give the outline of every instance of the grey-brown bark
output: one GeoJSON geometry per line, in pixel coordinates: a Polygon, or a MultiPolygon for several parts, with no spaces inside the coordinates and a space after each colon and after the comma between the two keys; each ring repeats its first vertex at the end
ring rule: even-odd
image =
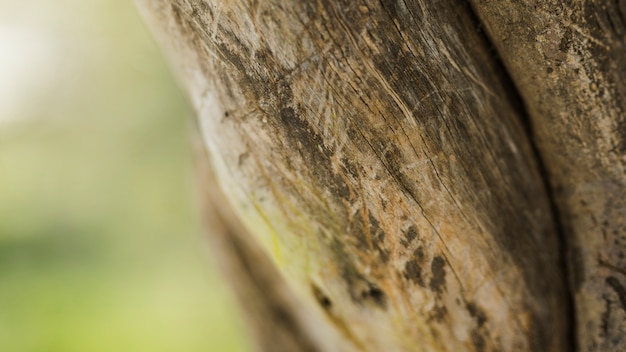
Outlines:
{"type": "Polygon", "coordinates": [[[569,258],[572,286],[576,301],[577,333],[580,351],[609,351],[626,350],[626,205],[626,1],[503,1],[493,2],[473,0],[473,4],[514,80],[531,116],[537,144],[547,168],[569,247],[569,258]]]}
{"type": "MultiPolygon", "coordinates": [[[[517,105],[514,90],[477,25],[469,7],[460,1],[268,1],[147,0],[141,3],[148,19],[175,61],[197,112],[213,170],[204,179],[210,191],[207,213],[216,234],[213,238],[248,313],[261,350],[560,351],[571,348],[568,334],[569,311],[557,231],[546,189],[524,123],[524,111],[517,105]]],[[[585,274],[576,286],[592,290],[589,295],[605,299],[606,324],[600,326],[619,345],[619,291],[625,291],[617,274],[589,270],[592,256],[601,253],[600,259],[619,266],[619,251],[596,244],[586,247],[587,215],[619,232],[624,220],[623,149],[614,131],[620,121],[623,61],[596,52],[584,56],[571,30],[565,42],[578,50],[578,65],[598,59],[587,71],[600,75],[608,67],[622,68],[622,71],[611,73],[613,86],[595,85],[579,91],[556,90],[572,80],[573,89],[589,82],[568,71],[568,66],[546,66],[539,56],[565,37],[508,23],[511,12],[496,13],[500,2],[474,4],[530,111],[541,153],[557,191],[557,203],[569,237],[576,239],[574,263],[582,263],[585,274]],[[543,33],[536,52],[529,55],[527,73],[522,65],[523,48],[543,33]],[[563,111],[577,116],[575,133],[570,133],[563,111]],[[584,145],[582,161],[575,159],[576,146],[584,145]]],[[[585,346],[598,327],[577,329],[585,346]]],[[[587,312],[585,295],[577,290],[578,312],[587,312]]],[[[547,52],[565,63],[574,55],[547,52]]],[[[537,19],[522,11],[527,22],[537,19]]],[[[597,340],[594,347],[610,346],[597,340]]]]}

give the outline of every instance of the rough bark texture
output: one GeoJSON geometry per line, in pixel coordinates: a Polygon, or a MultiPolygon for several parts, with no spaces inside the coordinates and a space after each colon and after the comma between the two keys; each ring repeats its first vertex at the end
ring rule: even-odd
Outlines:
{"type": "MultiPolygon", "coordinates": [[[[145,0],[142,8],[172,55],[196,110],[216,178],[206,177],[211,203],[207,212],[217,233],[216,238],[251,321],[262,350],[475,351],[561,351],[569,349],[567,301],[556,228],[549,201],[523,122],[525,118],[487,42],[473,21],[471,9],[459,1],[311,1],[277,0],[257,1],[145,0]]],[[[614,276],[608,287],[623,287],[614,276]]]]}
{"type": "Polygon", "coordinates": [[[493,1],[471,0],[517,86],[530,114],[538,148],[545,162],[568,243],[571,283],[571,288],[575,296],[578,344],[581,351],[626,351],[626,218],[626,1],[493,1]]]}

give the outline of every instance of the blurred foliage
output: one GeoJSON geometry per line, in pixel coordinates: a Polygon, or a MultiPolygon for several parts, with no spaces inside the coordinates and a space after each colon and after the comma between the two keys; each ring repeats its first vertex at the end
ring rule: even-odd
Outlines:
{"type": "Polygon", "coordinates": [[[8,92],[0,97],[0,351],[22,352],[161,351],[239,351],[247,348],[231,303],[209,260],[195,204],[188,136],[189,112],[159,52],[130,1],[118,0],[0,1],[0,92],[8,92]]]}

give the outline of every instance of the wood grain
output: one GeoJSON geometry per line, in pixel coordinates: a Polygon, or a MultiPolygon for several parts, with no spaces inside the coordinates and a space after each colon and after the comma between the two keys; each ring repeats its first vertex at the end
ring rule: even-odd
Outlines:
{"type": "MultiPolygon", "coordinates": [[[[148,0],[141,2],[147,18],[169,52],[195,108],[219,187],[228,200],[212,206],[230,211],[246,226],[230,232],[252,245],[258,240],[273,261],[258,260],[260,268],[273,262],[276,285],[288,288],[283,309],[293,317],[293,326],[307,326],[302,349],[389,351],[562,351],[567,349],[567,301],[556,230],[547,195],[511,86],[466,5],[457,1],[254,1],[148,0]],[[305,315],[317,323],[307,324],[305,315]]],[[[275,282],[266,277],[262,285],[239,287],[260,294],[266,284],[270,293],[275,282]]],[[[280,325],[269,318],[254,324],[280,325]]],[[[223,246],[226,255],[234,255],[232,246],[223,246]]],[[[261,349],[274,350],[262,342],[261,349]]]]}

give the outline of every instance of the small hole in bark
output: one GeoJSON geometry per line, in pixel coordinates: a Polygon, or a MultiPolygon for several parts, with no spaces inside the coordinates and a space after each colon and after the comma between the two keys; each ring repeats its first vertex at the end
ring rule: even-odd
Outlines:
{"type": "Polygon", "coordinates": [[[385,307],[385,294],[382,290],[377,287],[374,286],[370,286],[369,290],[363,292],[362,294],[363,298],[369,298],[373,300],[377,305],[381,307],[385,307]]]}
{"type": "Polygon", "coordinates": [[[315,298],[320,305],[326,310],[330,309],[332,307],[332,303],[330,299],[322,292],[320,288],[313,284],[312,283],[311,287],[315,298]]]}

